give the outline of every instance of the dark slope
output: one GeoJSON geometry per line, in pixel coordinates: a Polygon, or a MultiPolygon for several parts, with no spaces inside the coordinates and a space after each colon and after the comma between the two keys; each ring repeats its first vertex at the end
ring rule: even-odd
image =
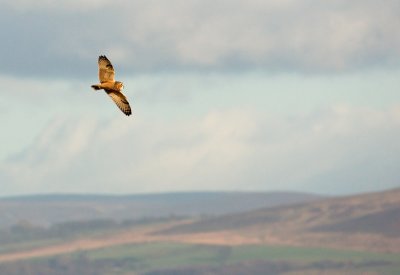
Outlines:
{"type": "Polygon", "coordinates": [[[174,227],[162,232],[170,234],[189,233],[244,229],[253,227],[266,228],[275,228],[292,229],[295,231],[308,231],[313,232],[320,231],[345,232],[352,233],[356,232],[369,233],[375,233],[400,237],[400,188],[383,192],[371,193],[353,196],[324,199],[317,201],[304,203],[293,205],[280,206],[256,210],[243,213],[238,213],[205,219],[189,224],[182,225],[174,227]]]}

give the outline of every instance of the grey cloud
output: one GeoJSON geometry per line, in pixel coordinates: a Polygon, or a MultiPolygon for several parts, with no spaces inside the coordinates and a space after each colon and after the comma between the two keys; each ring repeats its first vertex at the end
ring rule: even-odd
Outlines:
{"type": "Polygon", "coordinates": [[[189,70],[215,70],[230,71],[260,69],[280,71],[318,72],[355,70],[382,67],[387,68],[400,67],[400,39],[397,34],[400,24],[398,13],[400,6],[398,1],[379,2],[358,0],[349,2],[344,0],[318,1],[307,0],[295,1],[177,1],[144,1],[118,1],[108,2],[82,1],[56,1],[40,1],[33,6],[29,1],[14,1],[0,11],[0,24],[9,27],[0,29],[1,36],[9,38],[1,46],[5,66],[0,67],[1,73],[47,76],[79,76],[92,69],[93,61],[98,54],[109,54],[125,72],[189,70]]]}
{"type": "Polygon", "coordinates": [[[94,192],[152,192],[186,190],[296,190],[339,193],[364,191],[398,186],[398,179],[400,148],[398,141],[400,121],[400,109],[396,108],[386,111],[374,111],[366,109],[354,109],[340,107],[316,114],[293,118],[267,116],[249,111],[235,110],[212,112],[203,117],[181,121],[138,119],[129,125],[122,118],[105,121],[96,119],[57,120],[50,124],[29,148],[16,157],[4,162],[0,173],[1,177],[10,179],[13,193],[28,192],[94,192]]]}

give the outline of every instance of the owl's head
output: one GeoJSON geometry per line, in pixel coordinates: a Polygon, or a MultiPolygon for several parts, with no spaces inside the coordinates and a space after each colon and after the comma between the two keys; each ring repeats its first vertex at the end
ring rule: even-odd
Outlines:
{"type": "Polygon", "coordinates": [[[124,87],[123,83],[119,81],[116,81],[115,84],[116,88],[120,90],[122,90],[124,87]]]}

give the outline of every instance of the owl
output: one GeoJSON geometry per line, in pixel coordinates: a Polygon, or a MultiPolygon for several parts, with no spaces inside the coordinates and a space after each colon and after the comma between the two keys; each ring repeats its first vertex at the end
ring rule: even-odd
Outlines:
{"type": "Polygon", "coordinates": [[[106,56],[102,55],[103,56],[99,56],[98,60],[99,76],[100,84],[91,85],[92,89],[99,90],[103,89],[110,97],[123,113],[128,116],[132,114],[131,108],[127,99],[123,93],[121,92],[124,86],[122,82],[118,81],[115,81],[115,72],[113,66],[106,56]]]}

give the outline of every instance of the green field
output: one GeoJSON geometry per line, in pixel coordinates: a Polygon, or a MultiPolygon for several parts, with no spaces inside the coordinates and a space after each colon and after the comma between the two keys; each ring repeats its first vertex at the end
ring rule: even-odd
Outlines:
{"type": "Polygon", "coordinates": [[[144,272],[154,270],[158,270],[188,267],[216,267],[224,265],[227,266],[234,264],[246,263],[254,261],[285,262],[297,265],[301,267],[309,266],[313,268],[313,263],[317,267],[321,266],[321,263],[328,263],[330,267],[334,266],[361,273],[365,271],[375,271],[380,274],[400,274],[400,254],[389,254],[351,251],[317,248],[283,247],[275,246],[255,246],[251,245],[230,247],[226,246],[196,245],[173,243],[149,243],[151,244],[129,245],[118,246],[87,252],[86,255],[91,261],[112,260],[119,260],[123,259],[131,263],[128,271],[137,271],[144,272]]]}
{"type": "Polygon", "coordinates": [[[131,259],[137,262],[141,269],[147,270],[156,269],[171,268],[183,266],[202,265],[216,265],[220,264],[222,255],[227,247],[219,246],[194,245],[177,243],[148,243],[150,244],[130,245],[125,245],[112,247],[88,252],[87,255],[91,260],[118,259],[131,259]]]}
{"type": "MultiPolygon", "coordinates": [[[[154,242],[150,243],[118,245],[94,250],[84,250],[74,253],[48,257],[31,258],[16,262],[4,263],[0,264],[0,274],[15,275],[26,274],[27,269],[32,274],[57,274],[114,275],[143,274],[147,275],[182,274],[264,274],[321,274],[322,270],[326,274],[369,274],[396,275],[400,274],[400,254],[377,253],[310,247],[294,247],[255,245],[232,246],[187,244],[172,242],[154,242]],[[270,273],[264,273],[265,269],[270,273]]],[[[38,244],[32,243],[33,247],[38,244]]]]}

